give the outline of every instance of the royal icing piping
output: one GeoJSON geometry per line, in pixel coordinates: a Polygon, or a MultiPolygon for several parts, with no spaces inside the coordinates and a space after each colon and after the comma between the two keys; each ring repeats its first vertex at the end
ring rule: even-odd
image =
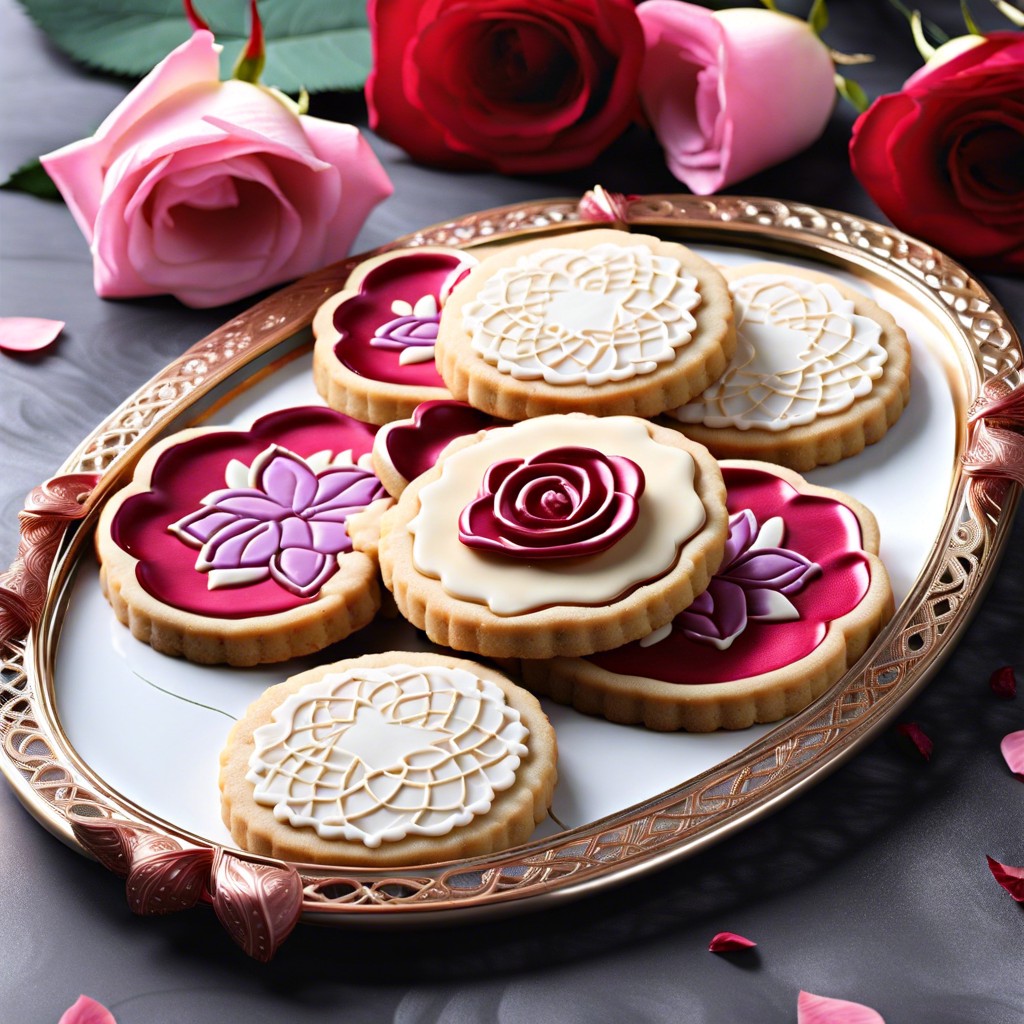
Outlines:
{"type": "Polygon", "coordinates": [[[488,468],[476,499],[464,508],[459,519],[459,536],[463,543],[479,550],[522,559],[572,558],[599,553],[617,543],[635,524],[646,479],[637,464],[619,456],[607,456],[591,448],[563,447],[550,449],[529,458],[497,461],[488,468]]]}
{"type": "Polygon", "coordinates": [[[725,374],[698,398],[672,412],[679,421],[717,427],[779,431],[811,423],[819,417],[841,412],[872,390],[873,382],[881,376],[888,354],[880,342],[882,328],[876,321],[854,312],[854,304],[830,284],[782,274],[756,274],[730,283],[737,319],[737,350],[725,374]]]}
{"type": "Polygon", "coordinates": [[[472,349],[502,373],[524,380],[541,379],[552,385],[599,385],[650,373],[675,358],[677,350],[689,342],[697,324],[691,312],[701,303],[697,279],[674,257],[655,254],[649,247],[606,243],[587,249],[551,248],[533,252],[494,274],[463,311],[463,323],[471,338],[472,349]]]}
{"type": "Polygon", "coordinates": [[[199,548],[195,569],[207,575],[207,588],[235,587],[271,579],[287,591],[301,598],[314,596],[338,569],[338,555],[351,550],[346,519],[386,493],[372,470],[353,462],[350,450],[332,459],[329,452],[320,452],[306,459],[278,445],[270,445],[247,467],[237,459],[228,464],[225,474],[226,487],[204,496],[200,508],[167,527],[169,531],[190,547],[199,548]]]}
{"type": "Polygon", "coordinates": [[[653,441],[644,421],[629,417],[593,417],[574,415],[530,419],[511,427],[492,430],[480,441],[444,458],[441,476],[419,492],[420,510],[408,527],[413,536],[413,564],[418,571],[437,580],[450,596],[484,605],[497,615],[517,615],[553,605],[596,606],[614,601],[638,585],[660,578],[676,565],[680,549],[705,523],[705,509],[694,489],[695,467],[692,457],[683,450],[653,441]],[[458,521],[461,510],[477,497],[480,484],[492,464],[502,460],[527,458],[548,450],[553,436],[565,445],[591,448],[633,461],[644,474],[646,485],[639,499],[636,524],[617,543],[597,554],[585,558],[526,561],[498,556],[466,546],[459,538],[458,521]]]}
{"type": "Polygon", "coordinates": [[[275,818],[294,827],[311,826],[322,839],[356,841],[370,848],[411,835],[439,837],[489,811],[496,794],[512,787],[522,758],[527,755],[527,729],[498,686],[458,667],[393,665],[381,668],[356,668],[328,675],[290,695],[273,713],[271,722],[255,730],[247,779],[254,784],[254,801],[273,810],[275,818]]]}

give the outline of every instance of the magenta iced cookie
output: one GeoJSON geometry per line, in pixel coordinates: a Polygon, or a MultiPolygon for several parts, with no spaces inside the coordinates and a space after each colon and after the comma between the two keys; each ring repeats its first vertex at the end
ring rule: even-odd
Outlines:
{"type": "Polygon", "coordinates": [[[140,462],[130,483],[106,504],[96,535],[102,586],[117,615],[136,637],[163,652],[198,662],[246,665],[277,661],[319,650],[370,622],[380,604],[375,557],[377,518],[391,501],[370,465],[374,428],[324,407],[281,410],[261,418],[247,431],[203,427],[176,433],[151,449],[140,462]]]}
{"type": "Polygon", "coordinates": [[[614,721],[643,724],[661,730],[711,731],[773,721],[804,708],[857,660],[892,614],[893,600],[887,573],[877,555],[879,538],[875,518],[863,505],[841,492],[809,485],[793,471],[762,463],[736,461],[721,464],[728,494],[729,532],[724,559],[704,592],[668,625],[638,642],[583,658],[523,663],[523,677],[532,690],[614,721]]]}
{"type": "Polygon", "coordinates": [[[347,280],[345,288],[323,303],[314,319],[314,379],[317,389],[331,407],[365,422],[380,424],[411,415],[416,405],[424,401],[450,397],[434,365],[434,347],[442,308],[453,289],[477,262],[473,256],[452,248],[422,247],[389,252],[361,263],[347,280]]]}

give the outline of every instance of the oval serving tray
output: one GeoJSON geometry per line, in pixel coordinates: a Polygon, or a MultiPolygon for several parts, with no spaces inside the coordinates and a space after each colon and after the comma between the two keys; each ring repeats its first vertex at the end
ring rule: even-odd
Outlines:
{"type": "MultiPolygon", "coordinates": [[[[586,227],[603,220],[696,245],[726,261],[763,256],[814,264],[850,277],[912,313],[928,340],[932,395],[938,379],[949,421],[933,517],[936,528],[893,576],[905,575],[896,615],[858,664],[802,714],[737,737],[728,756],[656,795],[503,853],[459,862],[380,871],[286,864],[210,842],[163,811],[127,797],[72,741],[63,716],[60,644],[80,565],[88,568],[90,535],[100,506],[149,444],[161,435],[242,403],[254,381],[269,379],[310,345],[307,328],[319,304],[341,286],[360,256],[324,269],[266,299],[201,341],[126,401],[71,454],[58,477],[34,491],[23,516],[20,558],[0,580],[0,767],[27,808],[55,835],[127,878],[128,901],[135,912],[156,915],[206,902],[247,953],[267,960],[301,916],[323,922],[373,921],[406,924],[541,907],[676,861],[742,827],[836,767],[881,728],[932,676],[969,619],[997,563],[1024,481],[1024,395],[1021,343],[992,296],[966,271],[941,253],[888,227],[831,211],[743,197],[650,196],[623,200],[597,190],[583,199],[529,203],[474,214],[415,233],[381,249],[430,244],[474,247],[586,227]]],[[[843,473],[824,470],[810,479],[842,487],[843,473]]],[[[884,439],[862,466],[877,466],[884,439]]]]}

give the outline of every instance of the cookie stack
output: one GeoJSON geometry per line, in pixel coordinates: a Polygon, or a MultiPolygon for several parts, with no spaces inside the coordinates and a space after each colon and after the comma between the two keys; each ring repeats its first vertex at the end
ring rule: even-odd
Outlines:
{"type": "Polygon", "coordinates": [[[890,314],[829,275],[763,262],[721,271],[680,244],[622,230],[593,229],[502,247],[481,260],[455,249],[421,248],[391,252],[366,262],[315,317],[314,381],[329,407],[282,410],[247,431],[196,430],[169,438],[143,458],[133,483],[108,504],[98,536],[103,585],[119,617],[155,648],[206,663],[255,664],[322,649],[367,624],[382,604],[377,572],[401,615],[451,655],[393,652],[323,666],[270,689],[234,728],[222,759],[223,815],[238,843],[257,853],[321,863],[410,864],[488,852],[525,841],[550,804],[556,776],[554,735],[533,694],[612,720],[662,730],[708,731],[776,720],[806,707],[857,660],[893,612],[873,514],[849,495],[810,484],[797,473],[853,455],[880,438],[901,413],[909,394],[909,344],[890,314]]]}

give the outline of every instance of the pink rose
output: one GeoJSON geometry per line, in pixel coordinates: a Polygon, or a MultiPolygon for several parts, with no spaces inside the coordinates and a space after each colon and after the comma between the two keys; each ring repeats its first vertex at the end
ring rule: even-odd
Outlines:
{"type": "Polygon", "coordinates": [[[387,176],[356,128],[299,115],[289,99],[269,89],[238,80],[219,82],[217,47],[208,31],[198,31],[151,71],[91,136],[41,158],[93,250],[95,291],[102,297],[128,297],[170,293],[189,306],[209,307],[235,300],[343,258],[372,207],[392,191],[387,176]]]}
{"type": "Polygon", "coordinates": [[[374,62],[366,88],[371,127],[406,150],[418,162],[461,168],[488,166],[505,173],[519,174],[587,166],[630,124],[634,111],[637,78],[643,54],[643,39],[631,0],[374,0],[369,5],[374,62]]]}
{"type": "Polygon", "coordinates": [[[974,265],[1010,273],[1024,273],[1024,33],[1002,32],[951,42],[937,52],[942,63],[934,59],[908,79],[901,92],[879,97],[855,123],[850,148],[852,170],[875,202],[898,228],[932,242],[974,265]]]}
{"type": "Polygon", "coordinates": [[[762,9],[731,9],[714,12],[675,0],[649,0],[637,8],[647,47],[640,83],[641,102],[666,155],[669,170],[695,194],[709,194],[782,161],[804,149],[822,133],[835,102],[834,67],[827,48],[802,19],[762,9]]]}

